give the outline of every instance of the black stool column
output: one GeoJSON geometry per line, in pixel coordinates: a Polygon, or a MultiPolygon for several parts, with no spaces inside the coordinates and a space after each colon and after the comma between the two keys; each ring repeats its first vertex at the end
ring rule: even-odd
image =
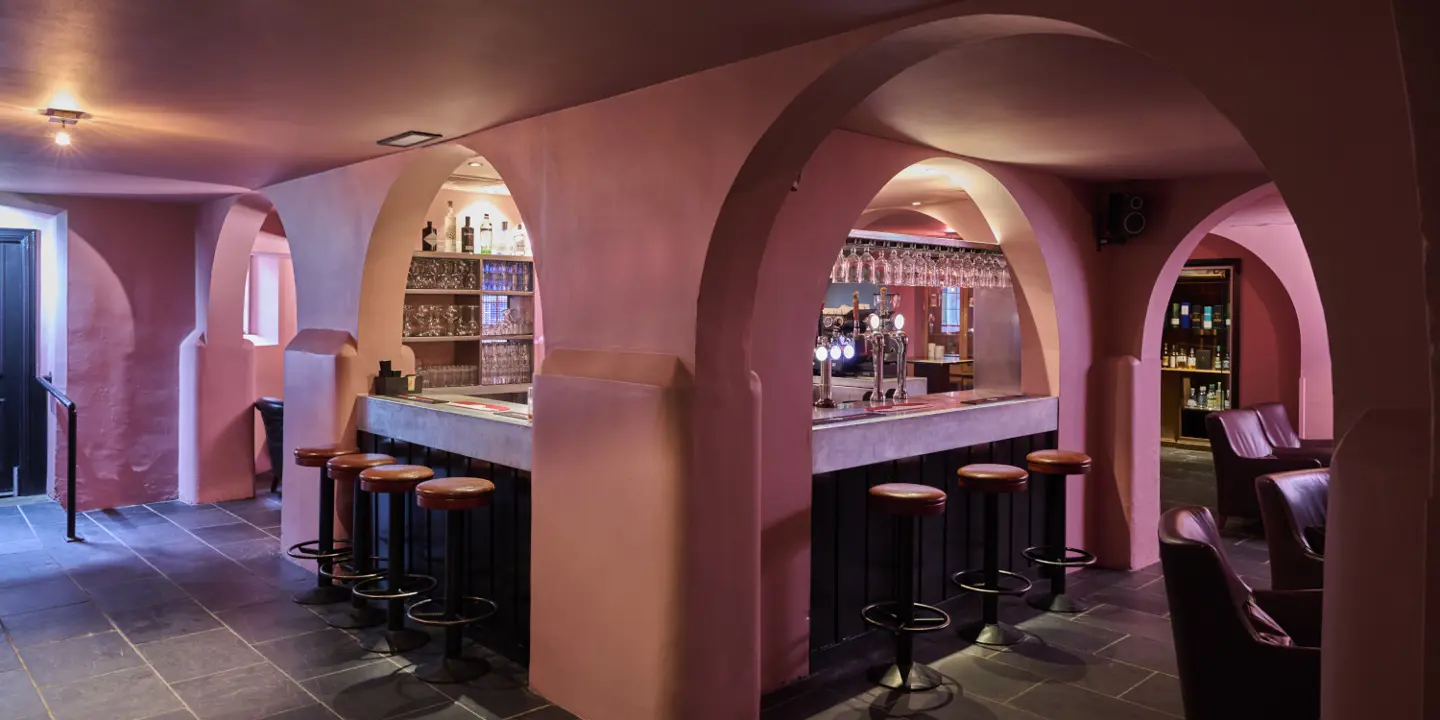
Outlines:
{"type": "Polygon", "coordinates": [[[896,556],[897,600],[869,605],[862,610],[862,617],[866,622],[894,633],[896,646],[894,663],[876,669],[871,676],[881,686],[903,692],[925,691],[938,687],[943,679],[940,673],[913,659],[913,636],[918,633],[939,631],[951,623],[948,614],[938,608],[915,602],[915,573],[916,521],[918,517],[940,515],[945,511],[946,494],[939,489],[923,485],[893,483],[874,486],[869,491],[869,502],[873,509],[896,516],[897,533],[896,556]]]}
{"type": "Polygon", "coordinates": [[[443,607],[436,611],[429,608],[435,604],[435,600],[425,599],[411,606],[407,615],[415,622],[444,628],[444,656],[438,661],[421,665],[415,672],[416,677],[430,683],[460,683],[473,679],[489,671],[489,664],[484,659],[464,656],[463,631],[465,626],[487,619],[498,610],[497,604],[490,600],[466,595],[466,571],[468,567],[464,532],[468,512],[474,509],[489,506],[494,492],[494,485],[486,479],[453,477],[423,482],[416,489],[417,503],[420,507],[444,512],[446,517],[445,589],[443,607]]]}
{"type": "Polygon", "coordinates": [[[331,446],[296,448],[295,455],[297,465],[304,467],[318,467],[320,472],[319,495],[318,539],[293,545],[286,552],[291,558],[317,562],[317,587],[295,593],[292,597],[295,603],[311,605],[326,604],[344,601],[350,597],[349,589],[334,584],[331,578],[323,570],[324,564],[348,557],[351,552],[347,542],[337,543],[346,547],[338,547],[334,535],[334,483],[328,471],[327,464],[330,459],[359,452],[354,448],[331,446]]]}
{"type": "Polygon", "coordinates": [[[1000,569],[999,546],[1000,519],[999,494],[1025,492],[1029,473],[1022,469],[1007,465],[977,464],[962,467],[958,472],[960,488],[983,495],[984,529],[983,567],[979,570],[966,570],[954,575],[951,580],[966,591],[982,594],[982,620],[961,627],[960,636],[977,644],[993,646],[1009,646],[1024,640],[1024,633],[1013,627],[999,622],[999,597],[1024,595],[1033,586],[1025,576],[1000,569]],[[1002,577],[1017,584],[1008,587],[1001,584],[1002,577]]]}
{"type": "MultiPolygon", "coordinates": [[[[373,496],[360,488],[359,473],[368,468],[396,464],[395,458],[387,455],[371,453],[358,453],[332,458],[327,464],[331,477],[339,488],[350,488],[353,494],[351,538],[352,551],[347,565],[333,560],[322,563],[320,571],[336,581],[351,587],[361,582],[381,576],[374,569],[374,539],[372,535],[372,506],[373,496]]],[[[345,613],[326,614],[324,621],[333,627],[348,629],[372,627],[385,622],[385,614],[372,606],[367,598],[351,593],[351,608],[345,613]]]]}
{"type": "Polygon", "coordinates": [[[1086,611],[1086,606],[1066,594],[1067,569],[1093,565],[1097,558],[1087,551],[1066,546],[1067,521],[1066,476],[1088,473],[1092,463],[1091,458],[1083,453],[1060,450],[1040,450],[1027,454],[1027,465],[1032,473],[1043,474],[1046,478],[1046,507],[1045,511],[1047,544],[1026,549],[1023,553],[1028,560],[1045,568],[1049,576],[1050,591],[1027,596],[1027,603],[1038,609],[1059,613],[1078,613],[1086,611]]]}
{"type": "Polygon", "coordinates": [[[387,602],[387,629],[381,634],[362,639],[361,644],[366,650],[382,654],[396,654],[419,648],[428,642],[429,636],[424,632],[406,627],[405,600],[435,588],[435,580],[429,576],[406,574],[406,517],[408,509],[404,496],[422,482],[433,478],[433,471],[424,466],[406,465],[385,465],[365,469],[360,474],[360,486],[363,491],[389,495],[389,518],[388,561],[385,575],[360,582],[354,588],[355,595],[370,600],[383,600],[387,602]]]}

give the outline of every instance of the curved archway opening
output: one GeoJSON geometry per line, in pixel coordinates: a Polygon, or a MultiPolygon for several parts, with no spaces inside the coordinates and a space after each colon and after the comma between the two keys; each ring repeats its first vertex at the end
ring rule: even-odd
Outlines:
{"type": "Polygon", "coordinates": [[[1249,482],[1237,484],[1215,474],[1205,416],[1220,410],[1250,408],[1262,403],[1281,403],[1294,431],[1270,439],[1274,443],[1333,438],[1333,397],[1329,336],[1324,309],[1306,247],[1282,197],[1272,184],[1247,194],[1185,235],[1170,255],[1150,294],[1144,328],[1146,354],[1158,358],[1158,372],[1147,373],[1146,383],[1157,389],[1161,444],[1159,506],[1153,513],[1179,504],[1207,506],[1221,518],[1240,516],[1252,534],[1259,516],[1249,482]]]}

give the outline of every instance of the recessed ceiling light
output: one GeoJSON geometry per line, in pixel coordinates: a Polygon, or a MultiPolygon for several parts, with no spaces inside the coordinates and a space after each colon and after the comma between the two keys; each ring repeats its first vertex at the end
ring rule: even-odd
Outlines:
{"type": "Polygon", "coordinates": [[[386,146],[397,147],[413,147],[443,136],[439,134],[419,131],[409,131],[378,140],[377,144],[386,146]]]}
{"type": "Polygon", "coordinates": [[[483,162],[470,162],[469,165],[471,167],[479,167],[483,166],[483,162]]]}
{"type": "Polygon", "coordinates": [[[912,206],[920,206],[922,203],[918,201],[914,201],[916,202],[911,202],[912,206]]]}

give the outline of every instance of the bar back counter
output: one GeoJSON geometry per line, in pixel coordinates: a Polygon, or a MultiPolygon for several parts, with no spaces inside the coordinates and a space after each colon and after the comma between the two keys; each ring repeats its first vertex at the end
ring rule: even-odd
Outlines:
{"type": "MultiPolygon", "coordinates": [[[[949,579],[958,571],[980,566],[983,552],[981,499],[956,487],[956,470],[969,463],[1000,463],[1024,467],[1027,452],[1055,447],[1059,400],[1053,397],[989,396],[976,390],[910,397],[909,402],[877,408],[858,406],[815,411],[813,442],[810,650],[813,670],[821,670],[865,652],[867,626],[859,614],[866,605],[895,597],[894,527],[888,518],[867,508],[868,489],[881,483],[902,482],[938,487],[949,495],[944,514],[920,519],[916,601],[956,609],[964,592],[949,579]]],[[[494,505],[471,511],[467,542],[472,593],[496,600],[500,612],[475,633],[475,639],[525,664],[529,656],[531,428],[525,406],[482,398],[436,395],[443,405],[374,395],[359,397],[357,418],[361,450],[392,455],[401,462],[430,466],[438,476],[473,476],[491,480],[496,486],[494,505]]],[[[1032,478],[1031,490],[1000,499],[1001,568],[1033,576],[1021,554],[1026,547],[1048,544],[1043,519],[1052,488],[1042,478],[1032,478]]],[[[443,567],[443,524],[410,503],[410,571],[438,577],[443,567]]],[[[386,509],[376,505],[376,529],[385,548],[386,509]]]]}

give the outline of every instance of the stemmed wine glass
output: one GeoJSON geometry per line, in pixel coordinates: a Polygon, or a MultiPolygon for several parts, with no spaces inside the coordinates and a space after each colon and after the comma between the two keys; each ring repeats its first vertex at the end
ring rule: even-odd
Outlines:
{"type": "Polygon", "coordinates": [[[860,269],[857,281],[863,284],[872,284],[876,281],[875,262],[875,258],[870,249],[869,245],[863,247],[864,251],[860,258],[860,269]]]}

